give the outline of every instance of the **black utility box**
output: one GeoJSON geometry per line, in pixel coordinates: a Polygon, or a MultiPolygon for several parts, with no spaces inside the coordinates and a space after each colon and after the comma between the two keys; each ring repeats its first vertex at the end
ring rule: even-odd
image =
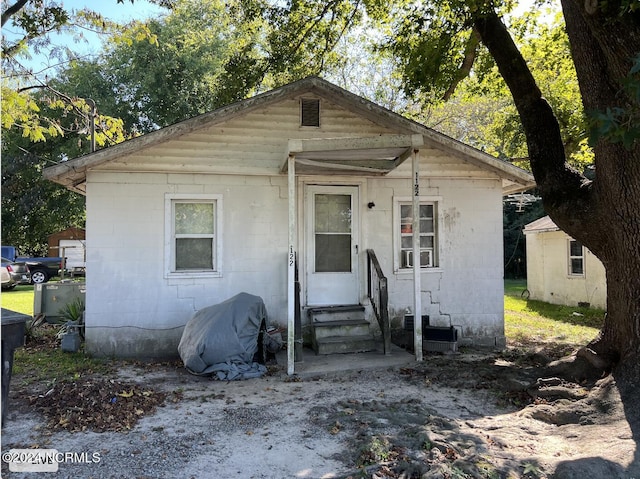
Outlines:
{"type": "MultiPolygon", "coordinates": [[[[409,331],[413,332],[414,330],[414,316],[412,315],[405,315],[404,318],[404,330],[409,331]]],[[[422,315],[422,326],[423,332],[430,324],[430,322],[429,315],[422,315]]]]}
{"type": "MultiPolygon", "coordinates": [[[[443,352],[447,351],[456,352],[457,350],[458,330],[452,326],[446,327],[430,326],[429,315],[422,315],[422,328],[423,350],[431,352],[443,352]]],[[[412,344],[412,336],[414,329],[414,315],[404,315],[404,330],[411,333],[410,336],[406,334],[402,335],[401,343],[409,349],[413,349],[412,344]]]]}

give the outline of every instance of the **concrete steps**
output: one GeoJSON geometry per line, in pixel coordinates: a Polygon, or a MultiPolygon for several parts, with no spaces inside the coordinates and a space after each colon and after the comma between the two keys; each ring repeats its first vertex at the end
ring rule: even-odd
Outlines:
{"type": "Polygon", "coordinates": [[[369,329],[369,324],[365,319],[363,305],[342,305],[340,306],[326,306],[308,309],[308,314],[311,319],[313,328],[312,345],[316,353],[320,355],[363,352],[375,350],[376,346],[375,340],[369,329]]]}

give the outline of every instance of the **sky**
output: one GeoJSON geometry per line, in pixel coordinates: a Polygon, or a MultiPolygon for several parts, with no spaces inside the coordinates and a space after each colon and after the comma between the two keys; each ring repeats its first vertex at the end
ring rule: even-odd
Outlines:
{"type": "Polygon", "coordinates": [[[124,3],[120,4],[115,0],[102,0],[98,1],[84,0],[61,0],[64,7],[70,9],[79,10],[85,8],[89,8],[100,13],[111,20],[125,22],[136,19],[141,20],[155,15],[161,13],[165,10],[145,0],[135,0],[133,4],[128,0],[124,0],[124,3]]]}
{"type": "MultiPolygon", "coordinates": [[[[61,4],[68,10],[79,10],[88,8],[101,14],[109,20],[126,23],[132,20],[143,20],[160,15],[167,11],[145,0],[135,0],[133,4],[128,0],[121,4],[114,0],[60,0],[61,4]]],[[[75,43],[70,35],[51,35],[52,43],[59,45],[68,45],[79,54],[97,53],[100,49],[101,41],[98,35],[90,32],[83,32],[87,42],[75,43]]],[[[36,72],[43,70],[52,64],[46,54],[34,55],[31,60],[21,60],[22,63],[36,72]]],[[[9,40],[17,34],[9,21],[2,30],[2,34],[9,40]]]]}

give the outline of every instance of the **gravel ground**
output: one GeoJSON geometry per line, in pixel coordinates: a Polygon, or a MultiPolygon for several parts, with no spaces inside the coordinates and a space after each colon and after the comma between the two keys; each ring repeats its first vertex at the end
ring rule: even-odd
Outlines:
{"type": "MultiPolygon", "coordinates": [[[[51,431],[43,417],[24,405],[11,411],[2,438],[2,452],[12,448],[52,448],[61,452],[85,453],[89,462],[60,464],[58,473],[11,473],[3,466],[3,477],[18,477],[27,479],[39,477],[64,478],[175,478],[227,477],[250,478],[322,478],[345,477],[358,470],[353,458],[356,451],[350,451],[347,433],[336,429],[336,420],[321,414],[324,409],[333,410],[336,401],[402,400],[417,388],[406,385],[401,389],[392,386],[398,383],[397,371],[360,371],[302,381],[291,381],[281,370],[271,376],[243,381],[223,382],[192,376],[181,369],[148,370],[135,367],[120,369],[117,380],[132,381],[170,393],[179,392],[181,399],[167,402],[127,432],[81,432],[51,431]],[[99,462],[93,460],[95,452],[99,458],[99,462]]],[[[471,417],[462,394],[453,390],[446,393],[431,391],[429,401],[454,416],[471,417]],[[459,397],[454,401],[450,400],[452,395],[459,397]]]]}
{"type": "Polygon", "coordinates": [[[506,362],[477,361],[461,355],[455,358],[429,358],[421,365],[337,373],[302,380],[287,377],[281,366],[262,378],[243,381],[225,382],[190,375],[181,367],[123,365],[111,379],[166,393],[166,401],[124,432],[65,431],[52,429],[46,418],[22,398],[12,396],[6,426],[2,432],[2,453],[12,448],[46,448],[76,455],[60,465],[57,473],[11,473],[3,462],[2,478],[264,478],[426,478],[550,478],[557,469],[565,472],[558,478],[640,478],[634,435],[625,419],[614,384],[608,381],[597,387],[610,404],[606,413],[596,416],[586,408],[576,423],[559,424],[551,403],[525,406],[497,400],[495,386],[506,383],[500,374],[507,369],[506,362]],[[546,408],[550,419],[540,420],[536,413],[546,408]]]}

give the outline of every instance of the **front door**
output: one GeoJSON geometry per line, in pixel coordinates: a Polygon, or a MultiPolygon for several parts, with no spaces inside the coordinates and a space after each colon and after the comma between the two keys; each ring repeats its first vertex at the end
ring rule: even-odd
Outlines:
{"type": "Polygon", "coordinates": [[[335,186],[307,185],[305,194],[306,275],[307,305],[342,305],[359,303],[358,260],[358,246],[359,242],[358,231],[358,186],[335,186]]]}

